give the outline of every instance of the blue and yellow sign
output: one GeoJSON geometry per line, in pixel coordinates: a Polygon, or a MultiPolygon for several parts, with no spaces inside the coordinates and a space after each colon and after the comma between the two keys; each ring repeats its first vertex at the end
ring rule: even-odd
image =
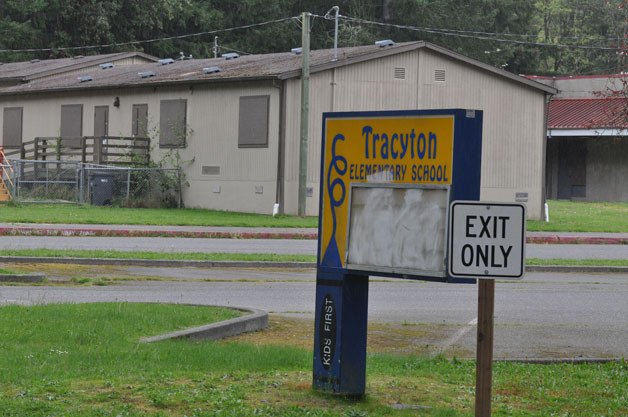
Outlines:
{"type": "Polygon", "coordinates": [[[365,390],[368,301],[368,276],[372,273],[403,278],[453,282],[461,282],[445,271],[446,212],[452,200],[479,201],[482,140],[482,111],[449,108],[442,110],[324,113],[323,118],[319,220],[319,235],[313,368],[313,386],[321,390],[350,395],[363,395],[365,390]]]}
{"type": "MultiPolygon", "coordinates": [[[[481,112],[462,110],[434,111],[363,112],[341,113],[324,113],[323,118],[323,137],[319,237],[319,267],[345,268],[344,256],[347,243],[350,184],[359,183],[424,184],[452,186],[458,167],[454,162],[456,136],[462,125],[458,119],[479,119],[481,130],[481,112]]],[[[479,198],[479,165],[473,169],[478,173],[476,190],[479,198]]],[[[457,150],[464,151],[464,145],[457,150]]]]}

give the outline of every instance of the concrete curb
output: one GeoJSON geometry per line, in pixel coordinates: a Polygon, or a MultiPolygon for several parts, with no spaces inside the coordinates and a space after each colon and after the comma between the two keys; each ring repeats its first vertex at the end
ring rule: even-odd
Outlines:
{"type": "Polygon", "coordinates": [[[625,362],[625,358],[583,358],[529,358],[515,359],[517,358],[509,359],[495,359],[495,362],[530,364],[550,365],[555,364],[572,364],[576,365],[581,364],[594,364],[617,363],[625,362]]]}
{"type": "Polygon", "coordinates": [[[169,230],[148,230],[126,229],[111,229],[77,228],[66,229],[60,228],[5,227],[0,227],[0,236],[51,236],[74,237],[166,237],[228,239],[291,239],[314,240],[318,238],[317,233],[291,232],[262,232],[254,231],[250,232],[234,231],[191,231],[169,230]]]}
{"type": "Polygon", "coordinates": [[[311,262],[272,262],[250,261],[204,261],[182,260],[154,260],[132,259],[111,259],[89,258],[62,258],[40,257],[28,257],[0,256],[0,262],[15,263],[43,263],[66,264],[89,265],[106,265],[129,266],[166,267],[189,267],[212,268],[293,268],[297,269],[308,268],[315,268],[317,263],[311,262]]]}
{"type": "Polygon", "coordinates": [[[628,267],[618,266],[573,266],[551,265],[547,265],[543,266],[539,265],[533,266],[526,266],[526,272],[548,272],[559,273],[563,272],[567,273],[571,272],[594,273],[628,273],[628,267]]]}
{"type": "Polygon", "coordinates": [[[569,236],[549,235],[547,236],[527,236],[526,243],[531,244],[586,244],[601,245],[628,244],[628,238],[616,237],[588,236],[569,236]]]}
{"type": "Polygon", "coordinates": [[[185,338],[195,340],[216,340],[238,335],[243,333],[256,331],[264,329],[268,327],[268,313],[261,310],[245,308],[224,307],[234,309],[249,313],[246,315],[225,321],[197,327],[190,328],[157,336],[141,338],[140,341],[144,343],[151,343],[171,339],[185,338]]]}
{"type": "MultiPolygon", "coordinates": [[[[316,268],[316,262],[273,262],[251,261],[202,261],[180,260],[159,260],[123,259],[77,258],[26,257],[0,256],[0,263],[40,263],[90,265],[139,266],[154,267],[187,267],[210,268],[260,268],[311,269],[316,268]]],[[[620,266],[567,266],[555,265],[535,266],[526,266],[526,272],[533,272],[572,273],[576,272],[589,273],[607,273],[628,274],[628,267],[620,266]]]]}
{"type": "Polygon", "coordinates": [[[33,273],[29,274],[0,274],[0,282],[7,283],[39,283],[44,281],[46,277],[44,273],[33,273]]]}

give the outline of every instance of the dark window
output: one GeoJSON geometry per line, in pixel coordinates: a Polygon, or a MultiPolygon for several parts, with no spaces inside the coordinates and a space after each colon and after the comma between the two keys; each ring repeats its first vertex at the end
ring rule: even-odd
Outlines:
{"type": "Polygon", "coordinates": [[[148,104],[134,104],[132,107],[132,136],[137,137],[148,137],[148,104]]]}
{"type": "Polygon", "coordinates": [[[12,108],[4,108],[3,131],[3,146],[7,148],[19,148],[22,144],[22,119],[23,109],[20,107],[16,107],[12,108]]]}
{"type": "Polygon", "coordinates": [[[183,99],[177,99],[175,100],[162,100],[160,104],[160,122],[159,143],[160,147],[169,148],[186,146],[186,109],[187,101],[183,99]]]}
{"type": "Polygon", "coordinates": [[[81,137],[83,136],[82,129],[82,121],[83,105],[61,105],[61,120],[60,137],[64,139],[63,144],[69,147],[81,147],[81,137]]]}
{"type": "Polygon", "coordinates": [[[239,119],[238,142],[238,147],[268,147],[269,102],[270,96],[265,95],[261,96],[248,96],[240,97],[239,106],[239,119]]]}

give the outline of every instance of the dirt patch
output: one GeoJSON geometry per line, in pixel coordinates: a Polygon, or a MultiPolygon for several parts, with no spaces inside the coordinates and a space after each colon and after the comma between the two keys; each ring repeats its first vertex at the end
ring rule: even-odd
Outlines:
{"type": "MultiPolygon", "coordinates": [[[[454,329],[450,326],[429,324],[383,323],[370,322],[368,326],[367,342],[368,352],[375,353],[408,354],[423,356],[428,356],[437,351],[438,344],[445,340],[454,329]]],[[[314,328],[314,323],[312,319],[297,318],[271,314],[269,318],[269,325],[266,330],[237,336],[229,339],[231,341],[240,341],[260,345],[287,345],[309,350],[313,350],[314,328]]],[[[454,346],[444,354],[461,358],[473,358],[474,352],[454,346]]]]}
{"type": "Polygon", "coordinates": [[[39,272],[44,273],[49,281],[60,281],[58,282],[70,281],[74,277],[107,278],[120,276],[120,269],[115,266],[91,265],[65,264],[41,263],[2,263],[1,265],[9,267],[13,270],[20,273],[26,273],[39,272]]]}

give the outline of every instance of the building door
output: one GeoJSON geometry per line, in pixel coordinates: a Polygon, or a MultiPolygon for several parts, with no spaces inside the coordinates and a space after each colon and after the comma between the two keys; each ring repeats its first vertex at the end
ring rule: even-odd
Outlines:
{"type": "Polygon", "coordinates": [[[82,118],[83,106],[79,104],[77,105],[61,105],[61,118],[60,135],[64,140],[64,145],[73,148],[81,148],[81,139],[83,135],[82,130],[82,118]]]}
{"type": "Polygon", "coordinates": [[[148,121],[148,104],[134,104],[132,107],[132,135],[135,137],[140,137],[144,138],[148,136],[148,131],[147,127],[148,121]]]}
{"type": "MultiPolygon", "coordinates": [[[[148,104],[134,104],[132,107],[132,136],[136,138],[148,138],[148,104]]],[[[145,155],[149,153],[148,144],[145,140],[138,139],[133,141],[133,146],[138,148],[134,149],[134,153],[138,155],[145,155]]]]}
{"type": "Polygon", "coordinates": [[[561,141],[559,145],[558,166],[558,186],[557,195],[558,199],[582,199],[586,198],[586,172],[587,150],[586,141],[582,139],[566,139],[561,141]]]}
{"type": "Polygon", "coordinates": [[[106,158],[107,152],[107,141],[102,138],[108,136],[108,106],[95,106],[94,111],[94,162],[99,163],[103,163],[108,159],[106,158]]]}
{"type": "Polygon", "coordinates": [[[21,148],[22,144],[23,109],[20,107],[15,107],[11,108],[5,108],[3,114],[3,132],[2,145],[6,148],[21,148]]]}
{"type": "Polygon", "coordinates": [[[94,136],[99,137],[108,136],[108,116],[109,110],[108,106],[96,106],[94,116],[94,136]]]}

